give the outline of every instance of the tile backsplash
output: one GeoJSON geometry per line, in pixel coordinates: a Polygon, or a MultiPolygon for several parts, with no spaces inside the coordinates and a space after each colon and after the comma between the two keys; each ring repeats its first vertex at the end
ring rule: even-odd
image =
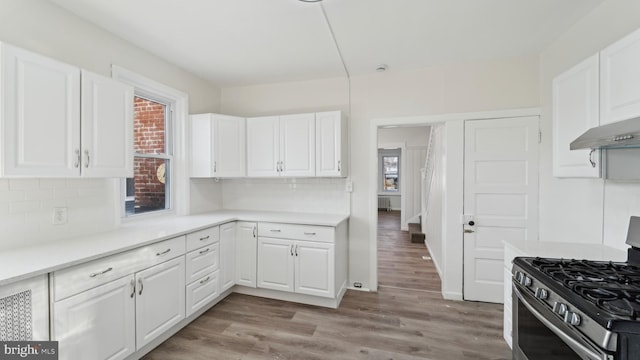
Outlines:
{"type": "Polygon", "coordinates": [[[345,190],[346,180],[341,178],[334,179],[328,178],[309,178],[253,179],[234,179],[222,180],[222,200],[223,208],[235,210],[240,209],[266,211],[279,211],[321,213],[350,213],[350,194],[345,190]]]}
{"type": "Polygon", "coordinates": [[[56,240],[114,229],[118,224],[118,217],[114,209],[118,208],[114,203],[117,180],[109,179],[42,179],[0,179],[0,251],[4,249],[22,247],[56,240]],[[67,219],[65,224],[53,225],[53,211],[54,207],[62,207],[67,209],[67,219]]]}

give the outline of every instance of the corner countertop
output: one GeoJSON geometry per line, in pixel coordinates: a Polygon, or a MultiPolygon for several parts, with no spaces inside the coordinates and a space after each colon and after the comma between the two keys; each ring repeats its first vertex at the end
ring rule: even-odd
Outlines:
{"type": "Polygon", "coordinates": [[[517,256],[536,256],[554,258],[585,259],[600,261],[626,261],[627,257],[626,251],[599,244],[570,243],[564,242],[550,242],[528,241],[503,241],[505,247],[510,249],[517,256]]]}
{"type": "Polygon", "coordinates": [[[235,221],[272,222],[324,226],[336,226],[349,218],[348,214],[322,214],[233,210],[223,210],[214,212],[185,216],[160,216],[123,223],[119,228],[111,231],[54,241],[54,242],[37,244],[27,247],[4,250],[0,251],[0,286],[114,254],[193,232],[209,227],[235,221]]]}

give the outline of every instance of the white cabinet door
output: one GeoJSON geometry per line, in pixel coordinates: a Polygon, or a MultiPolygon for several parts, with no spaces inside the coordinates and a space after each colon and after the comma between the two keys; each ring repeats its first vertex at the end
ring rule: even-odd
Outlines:
{"type": "Polygon", "coordinates": [[[343,177],[347,176],[347,143],[346,145],[347,133],[346,121],[339,110],[328,112],[316,113],[316,176],[323,177],[343,177]]]}
{"type": "Polygon", "coordinates": [[[137,295],[136,302],[136,341],[137,349],[142,348],[158,336],[185,318],[185,259],[183,255],[174,259],[152,267],[136,274],[137,295]]]}
{"type": "Polygon", "coordinates": [[[280,149],[279,130],[279,118],[276,116],[265,117],[249,118],[246,121],[247,143],[247,176],[252,177],[270,177],[279,176],[280,149]]]}
{"type": "Polygon", "coordinates": [[[86,177],[133,177],[133,105],[134,91],[133,87],[123,84],[106,77],[82,70],[81,132],[82,146],[81,174],[86,177]]]}
{"type": "Polygon", "coordinates": [[[228,223],[220,226],[220,257],[221,279],[221,291],[225,291],[230,288],[235,284],[235,261],[236,257],[235,252],[235,244],[236,238],[235,234],[236,228],[236,223],[228,223]]]}
{"type": "Polygon", "coordinates": [[[245,119],[243,118],[225,115],[218,115],[213,115],[214,123],[214,169],[215,177],[244,177],[246,174],[245,158],[246,160],[246,140],[245,119]]]}
{"type": "Polygon", "coordinates": [[[280,116],[280,150],[281,172],[281,176],[300,177],[310,177],[315,175],[315,114],[300,114],[280,116]]]}
{"type": "Polygon", "coordinates": [[[294,248],[295,260],[295,272],[296,276],[295,285],[295,292],[302,294],[321,296],[332,298],[335,296],[335,263],[334,248],[333,244],[329,244],[309,241],[297,241],[294,248]]]}
{"type": "Polygon", "coordinates": [[[591,154],[590,149],[582,150],[569,150],[569,144],[579,136],[589,129],[599,125],[599,114],[598,110],[599,102],[599,67],[598,54],[595,54],[557,77],[553,81],[553,174],[557,177],[600,177],[600,154],[598,150],[591,154]]]}
{"type": "Polygon", "coordinates": [[[235,258],[235,284],[256,288],[257,242],[257,227],[256,223],[248,222],[237,222],[236,225],[235,258]]]}
{"type": "Polygon", "coordinates": [[[600,56],[601,67],[600,74],[601,83],[600,94],[600,125],[640,116],[640,65],[640,30],[637,30],[601,51],[600,56]]]}
{"type": "Polygon", "coordinates": [[[59,356],[61,360],[92,359],[122,359],[135,352],[135,301],[134,276],[130,275],[89,290],[55,303],[53,307],[53,340],[59,341],[59,356]]]}
{"type": "Polygon", "coordinates": [[[258,282],[257,286],[261,288],[293,292],[294,290],[294,242],[291,240],[272,238],[258,238],[258,270],[257,272],[258,282]]]}
{"type": "Polygon", "coordinates": [[[213,122],[211,114],[190,115],[190,127],[191,131],[190,144],[190,176],[200,178],[215,177],[214,170],[214,147],[213,122]]]}
{"type": "Polygon", "coordinates": [[[1,120],[4,124],[2,165],[2,175],[7,176],[74,177],[80,174],[79,164],[80,150],[80,72],[78,68],[2,43],[2,92],[4,100],[1,120]]]}
{"type": "Polygon", "coordinates": [[[186,288],[186,316],[189,316],[204,306],[208,304],[220,295],[219,271],[214,272],[206,275],[190,284],[186,288]]]}

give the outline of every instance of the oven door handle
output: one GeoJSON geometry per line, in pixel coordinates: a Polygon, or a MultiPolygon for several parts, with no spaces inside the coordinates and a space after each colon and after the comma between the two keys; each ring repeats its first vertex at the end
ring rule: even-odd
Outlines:
{"type": "Polygon", "coordinates": [[[523,295],[517,287],[518,286],[513,285],[513,290],[521,301],[530,312],[540,321],[559,337],[569,346],[580,355],[579,356],[584,359],[586,358],[592,360],[606,360],[610,358],[606,354],[598,353],[588,348],[570,336],[565,333],[551,322],[544,317],[540,312],[527,302],[523,295]]]}

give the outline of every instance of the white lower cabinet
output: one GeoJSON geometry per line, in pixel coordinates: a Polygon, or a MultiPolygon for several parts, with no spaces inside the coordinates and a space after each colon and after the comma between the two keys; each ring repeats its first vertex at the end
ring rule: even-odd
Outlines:
{"type": "Polygon", "coordinates": [[[272,238],[258,238],[258,257],[257,280],[257,286],[261,288],[293,292],[294,288],[294,261],[293,254],[294,242],[291,240],[272,238]]]}
{"type": "Polygon", "coordinates": [[[207,245],[189,252],[186,256],[186,316],[189,316],[209,303],[220,295],[220,241],[219,226],[207,230],[214,240],[207,245]]]}
{"type": "Polygon", "coordinates": [[[185,318],[185,258],[181,256],[174,259],[140,272],[136,274],[137,295],[136,300],[136,344],[138,350],[146,345],[158,336],[185,318]]]}
{"type": "Polygon", "coordinates": [[[185,318],[185,237],[182,236],[86,263],[52,273],[50,290],[52,305],[51,340],[59,341],[59,358],[63,360],[88,359],[125,359],[185,318]]]}
{"type": "Polygon", "coordinates": [[[256,274],[257,252],[257,224],[254,222],[237,222],[236,225],[235,272],[235,284],[254,288],[256,287],[256,274]]]}
{"type": "Polygon", "coordinates": [[[231,288],[235,283],[235,278],[236,248],[235,244],[236,240],[236,225],[235,222],[227,223],[220,226],[220,271],[221,293],[231,288]]]}
{"type": "Polygon", "coordinates": [[[55,303],[53,314],[55,320],[53,324],[54,333],[53,340],[59,341],[59,360],[92,359],[122,359],[135,352],[136,348],[135,335],[136,324],[135,309],[135,286],[134,275],[130,275],[86,291],[55,303]]]}
{"type": "Polygon", "coordinates": [[[190,284],[186,288],[186,305],[187,316],[189,316],[216,298],[220,295],[220,284],[219,277],[220,271],[216,271],[206,275],[190,284]]]}

